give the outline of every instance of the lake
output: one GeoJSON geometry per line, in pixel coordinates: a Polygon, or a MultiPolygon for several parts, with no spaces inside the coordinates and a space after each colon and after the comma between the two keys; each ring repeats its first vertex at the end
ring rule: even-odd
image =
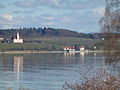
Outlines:
{"type": "Polygon", "coordinates": [[[79,79],[80,76],[79,71],[79,70],[83,70],[84,71],[91,67],[96,69],[97,68],[107,68],[107,66],[105,63],[105,59],[103,55],[103,53],[86,53],[82,52],[80,53],[60,53],[40,54],[0,54],[0,90],[61,90],[62,86],[65,82],[66,81],[74,83],[75,81],[79,79]]]}

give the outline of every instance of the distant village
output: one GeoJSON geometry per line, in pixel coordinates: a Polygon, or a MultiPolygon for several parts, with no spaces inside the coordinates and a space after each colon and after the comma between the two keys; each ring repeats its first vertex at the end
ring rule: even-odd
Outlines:
{"type": "MultiPolygon", "coordinates": [[[[24,39],[23,41],[22,37],[20,37],[19,31],[18,33],[17,31],[16,36],[12,37],[11,39],[5,38],[0,38],[0,43],[24,43],[24,39]]],[[[85,46],[79,45],[74,45],[72,46],[67,46],[63,47],[63,51],[66,52],[70,52],[83,51],[87,51],[85,48],[85,46]]],[[[96,46],[94,46],[93,48],[95,51],[96,47],[96,46]]]]}
{"type": "Polygon", "coordinates": [[[1,36],[0,41],[2,43],[23,43],[23,39],[20,37],[19,32],[18,32],[15,37],[10,38],[12,39],[6,38],[2,38],[1,36]]]}
{"type": "MultiPolygon", "coordinates": [[[[87,51],[85,48],[85,46],[74,45],[74,46],[63,47],[63,49],[65,52],[69,52],[82,51],[87,51]]],[[[93,49],[96,50],[96,46],[94,46],[93,49]]]]}
{"type": "Polygon", "coordinates": [[[69,52],[80,51],[84,51],[85,49],[85,47],[83,46],[71,46],[67,47],[63,47],[63,48],[65,52],[69,52]]]}

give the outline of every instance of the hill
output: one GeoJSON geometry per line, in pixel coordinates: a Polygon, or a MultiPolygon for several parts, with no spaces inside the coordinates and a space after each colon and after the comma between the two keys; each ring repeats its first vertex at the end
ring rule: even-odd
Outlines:
{"type": "Polygon", "coordinates": [[[94,34],[96,33],[93,34],[79,33],[75,31],[73,31],[66,29],[61,29],[47,28],[36,28],[32,27],[34,28],[27,28],[13,29],[14,28],[10,29],[0,29],[0,36],[2,36],[10,38],[15,36],[17,32],[20,32],[20,35],[24,38],[32,38],[47,37],[73,37],[88,38],[99,38],[99,34],[94,34]]]}

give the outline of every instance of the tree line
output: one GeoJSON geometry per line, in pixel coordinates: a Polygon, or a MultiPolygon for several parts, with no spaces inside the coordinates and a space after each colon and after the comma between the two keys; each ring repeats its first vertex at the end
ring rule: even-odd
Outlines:
{"type": "Polygon", "coordinates": [[[20,33],[20,37],[21,36],[25,38],[32,38],[47,37],[73,37],[88,38],[100,38],[100,33],[81,33],[74,31],[66,29],[59,29],[49,28],[43,27],[45,28],[38,27],[40,28],[31,27],[29,28],[25,28],[13,29],[15,28],[7,29],[0,29],[0,36],[11,37],[15,36],[18,31],[20,33]]]}

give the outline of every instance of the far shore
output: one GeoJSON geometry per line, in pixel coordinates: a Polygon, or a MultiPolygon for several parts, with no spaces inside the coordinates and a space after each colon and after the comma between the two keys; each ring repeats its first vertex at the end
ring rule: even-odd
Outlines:
{"type": "Polygon", "coordinates": [[[43,51],[31,50],[26,50],[22,51],[16,50],[18,51],[0,51],[0,54],[35,54],[39,53],[37,54],[42,53],[64,53],[64,51],[43,51]]]}
{"type": "MultiPolygon", "coordinates": [[[[10,50],[12,51],[0,51],[0,54],[33,54],[46,53],[66,53],[63,51],[42,51],[32,50],[28,50],[20,51],[18,50],[14,51],[10,50]]],[[[105,52],[101,50],[102,51],[82,51],[68,52],[69,53],[74,53],[87,52],[105,52]]]]}

